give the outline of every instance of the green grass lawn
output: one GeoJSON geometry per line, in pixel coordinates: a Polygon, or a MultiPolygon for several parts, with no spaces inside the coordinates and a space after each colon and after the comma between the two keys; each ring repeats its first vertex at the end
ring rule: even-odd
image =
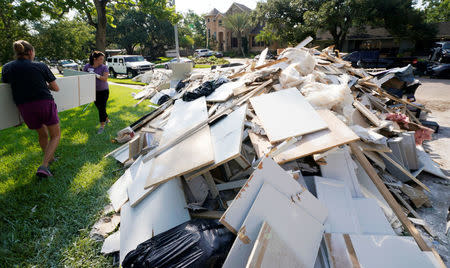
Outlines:
{"type": "Polygon", "coordinates": [[[124,84],[137,85],[143,85],[143,86],[147,85],[147,84],[140,82],[136,82],[131,79],[125,78],[113,78],[109,77],[108,80],[108,81],[116,83],[124,84]]]}
{"type": "Polygon", "coordinates": [[[121,166],[113,158],[103,158],[106,154],[119,146],[110,142],[117,132],[150,111],[146,104],[133,108],[136,102],[131,96],[132,88],[110,85],[111,93],[107,108],[112,124],[107,126],[104,134],[97,136],[98,118],[96,107],[92,104],[83,112],[83,106],[60,113],[62,136],[60,145],[56,153],[60,159],[50,167],[55,177],[48,179],[39,179],[34,175],[43,155],[37,141],[37,132],[29,130],[25,125],[0,131],[0,244],[0,267],[35,267],[111,267],[112,260],[99,254],[102,244],[92,241],[89,237],[90,228],[99,219],[104,206],[109,203],[107,190],[124,171],[113,172],[121,166]]]}

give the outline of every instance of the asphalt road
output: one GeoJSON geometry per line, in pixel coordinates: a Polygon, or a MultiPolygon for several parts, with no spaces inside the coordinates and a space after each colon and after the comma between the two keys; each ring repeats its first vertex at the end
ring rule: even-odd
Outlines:
{"type": "MultiPolygon", "coordinates": [[[[434,133],[431,141],[424,141],[424,148],[428,151],[433,160],[440,164],[445,175],[450,176],[450,80],[440,79],[434,79],[418,78],[423,83],[417,90],[415,95],[418,102],[423,104],[433,112],[425,117],[427,120],[437,122],[440,126],[438,133],[434,133]]],[[[438,252],[442,256],[448,267],[450,267],[450,234],[445,234],[448,210],[450,206],[450,180],[441,179],[423,172],[417,178],[431,189],[431,192],[426,192],[432,203],[432,208],[421,208],[416,210],[420,215],[430,226],[433,231],[437,234],[437,238],[433,240],[420,226],[419,230],[429,244],[435,247],[438,252]]]]}

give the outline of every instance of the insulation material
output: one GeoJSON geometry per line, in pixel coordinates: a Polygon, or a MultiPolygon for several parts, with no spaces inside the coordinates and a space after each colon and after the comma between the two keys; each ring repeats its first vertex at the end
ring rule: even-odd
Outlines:
{"type": "Polygon", "coordinates": [[[311,73],[314,69],[316,65],[316,59],[308,52],[304,50],[300,49],[293,48],[289,48],[285,50],[282,53],[279,58],[288,58],[290,62],[294,62],[294,68],[303,76],[305,76],[311,73]]]}
{"type": "Polygon", "coordinates": [[[172,71],[170,70],[160,69],[157,69],[149,71],[137,76],[132,79],[134,81],[146,83],[151,85],[155,87],[158,87],[162,85],[162,84],[169,83],[171,79],[172,75],[172,71]]]}

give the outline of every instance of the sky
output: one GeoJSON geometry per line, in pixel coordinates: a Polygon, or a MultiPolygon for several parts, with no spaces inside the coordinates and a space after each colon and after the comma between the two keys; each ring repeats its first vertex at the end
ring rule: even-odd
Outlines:
{"type": "Polygon", "coordinates": [[[244,5],[252,9],[256,8],[256,3],[262,0],[235,0],[237,1],[229,0],[198,0],[175,0],[176,8],[177,12],[187,12],[189,9],[193,11],[198,14],[203,14],[208,12],[214,8],[218,9],[221,12],[226,12],[233,2],[236,2],[244,5]]]}

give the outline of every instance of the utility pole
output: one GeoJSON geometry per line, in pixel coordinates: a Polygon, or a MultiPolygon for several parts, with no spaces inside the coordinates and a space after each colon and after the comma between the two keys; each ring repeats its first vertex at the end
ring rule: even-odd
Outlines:
{"type": "MultiPolygon", "coordinates": [[[[176,50],[177,58],[177,62],[180,62],[180,60],[179,46],[178,33],[177,24],[174,25],[175,40],[176,50]]],[[[175,13],[176,11],[176,9],[175,0],[173,0],[172,3],[172,4],[175,8],[175,13]]]]}

